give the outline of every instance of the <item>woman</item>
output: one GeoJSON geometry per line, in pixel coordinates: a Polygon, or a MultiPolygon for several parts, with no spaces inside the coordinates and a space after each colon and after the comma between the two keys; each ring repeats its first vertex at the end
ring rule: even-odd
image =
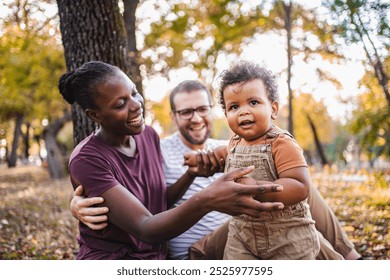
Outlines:
{"type": "Polygon", "coordinates": [[[79,240],[80,250],[76,259],[165,259],[167,255],[166,241],[184,232],[194,224],[204,215],[213,210],[220,211],[231,215],[244,214],[258,216],[260,211],[277,209],[284,206],[280,203],[261,203],[253,199],[253,196],[260,192],[282,191],[282,187],[276,184],[257,186],[243,186],[234,181],[251,172],[253,167],[238,170],[226,174],[206,188],[178,207],[168,210],[167,196],[176,200],[186,189],[188,185],[179,185],[175,188],[166,189],[161,164],[160,148],[158,135],[151,127],[145,126],[143,116],[143,99],[137,91],[133,82],[117,67],[101,62],[93,61],[61,76],[59,84],[59,90],[65,100],[71,104],[76,102],[84,109],[87,116],[99,125],[99,129],[77,145],[70,158],[69,165],[70,178],[74,188],[82,184],[87,197],[103,197],[105,206],[110,209],[108,226],[102,230],[94,231],[83,224],[79,224],[80,235],[79,240]]]}

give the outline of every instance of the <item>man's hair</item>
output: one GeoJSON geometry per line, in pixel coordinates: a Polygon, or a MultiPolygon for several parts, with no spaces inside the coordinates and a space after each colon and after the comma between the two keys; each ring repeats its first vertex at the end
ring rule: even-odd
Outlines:
{"type": "Polygon", "coordinates": [[[279,98],[277,90],[277,86],[276,79],[273,73],[265,68],[260,66],[254,62],[244,61],[239,61],[239,62],[230,67],[229,69],[222,72],[220,76],[219,98],[219,102],[223,110],[225,110],[225,104],[223,92],[229,86],[233,84],[239,83],[243,83],[257,79],[262,80],[266,89],[267,97],[271,102],[278,101],[279,98]]]}
{"type": "Polygon", "coordinates": [[[201,90],[205,91],[207,93],[209,102],[211,106],[212,104],[212,98],[210,93],[208,89],[200,82],[196,80],[185,80],[180,83],[176,86],[174,88],[171,92],[170,97],[170,103],[171,111],[173,111],[176,109],[174,103],[174,98],[176,94],[186,92],[184,93],[189,93],[194,91],[201,90]]]}

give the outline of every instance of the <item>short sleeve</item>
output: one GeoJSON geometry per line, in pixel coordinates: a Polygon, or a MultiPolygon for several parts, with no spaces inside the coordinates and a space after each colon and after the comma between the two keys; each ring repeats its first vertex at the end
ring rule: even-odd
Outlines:
{"type": "Polygon", "coordinates": [[[282,172],[292,168],[303,167],[307,167],[307,164],[303,154],[303,150],[298,144],[295,139],[281,133],[273,143],[272,146],[273,155],[275,164],[278,174],[282,173],[282,172]]]}
{"type": "Polygon", "coordinates": [[[97,157],[79,155],[70,162],[69,169],[73,183],[77,187],[80,183],[83,187],[87,196],[90,197],[94,197],[99,196],[106,191],[120,183],[117,180],[114,176],[108,163],[101,158],[97,157]]]}

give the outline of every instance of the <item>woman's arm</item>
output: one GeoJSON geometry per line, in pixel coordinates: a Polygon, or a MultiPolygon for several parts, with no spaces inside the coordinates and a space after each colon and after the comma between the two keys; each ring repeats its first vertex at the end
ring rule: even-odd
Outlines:
{"type": "Polygon", "coordinates": [[[118,185],[103,193],[104,203],[110,210],[108,214],[109,221],[127,232],[148,243],[160,243],[168,240],[183,233],[193,225],[202,217],[209,212],[214,210],[226,213],[232,215],[245,214],[257,217],[261,211],[270,211],[283,208],[283,204],[267,202],[262,203],[253,199],[253,196],[259,193],[281,191],[282,187],[275,184],[271,186],[242,185],[235,182],[235,180],[252,171],[253,167],[249,168],[239,169],[223,175],[205,189],[197,193],[179,206],[169,210],[153,215],[129,192],[123,187],[118,185]]]}
{"type": "MultiPolygon", "coordinates": [[[[215,154],[213,149],[208,151],[198,152],[191,152],[187,153],[191,158],[192,162],[192,166],[189,166],[188,170],[173,184],[167,188],[167,198],[168,208],[170,208],[177,200],[181,198],[188,189],[193,182],[196,177],[208,177],[213,175],[221,169],[221,165],[223,162],[219,161],[216,154],[215,154]]],[[[186,156],[184,156],[184,165],[185,161],[186,156]]]]}
{"type": "MultiPolygon", "coordinates": [[[[167,188],[167,205],[169,209],[187,190],[197,176],[207,177],[213,175],[221,168],[220,165],[224,163],[219,162],[213,152],[209,151],[208,153],[195,153],[194,161],[196,161],[192,167],[189,167],[187,171],[178,181],[167,188]]],[[[70,200],[70,210],[73,216],[90,228],[96,230],[101,229],[107,226],[107,217],[108,207],[96,207],[96,204],[100,204],[104,199],[101,197],[97,197],[85,198],[83,192],[82,186],[79,186],[72,194],[70,200]]]]}

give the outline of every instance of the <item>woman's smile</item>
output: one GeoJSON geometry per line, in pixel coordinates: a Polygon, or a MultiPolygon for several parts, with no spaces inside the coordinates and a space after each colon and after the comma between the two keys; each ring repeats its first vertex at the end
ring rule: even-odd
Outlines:
{"type": "Polygon", "coordinates": [[[137,125],[141,125],[145,122],[144,121],[142,114],[139,115],[139,116],[128,121],[128,124],[132,126],[137,125]]]}

